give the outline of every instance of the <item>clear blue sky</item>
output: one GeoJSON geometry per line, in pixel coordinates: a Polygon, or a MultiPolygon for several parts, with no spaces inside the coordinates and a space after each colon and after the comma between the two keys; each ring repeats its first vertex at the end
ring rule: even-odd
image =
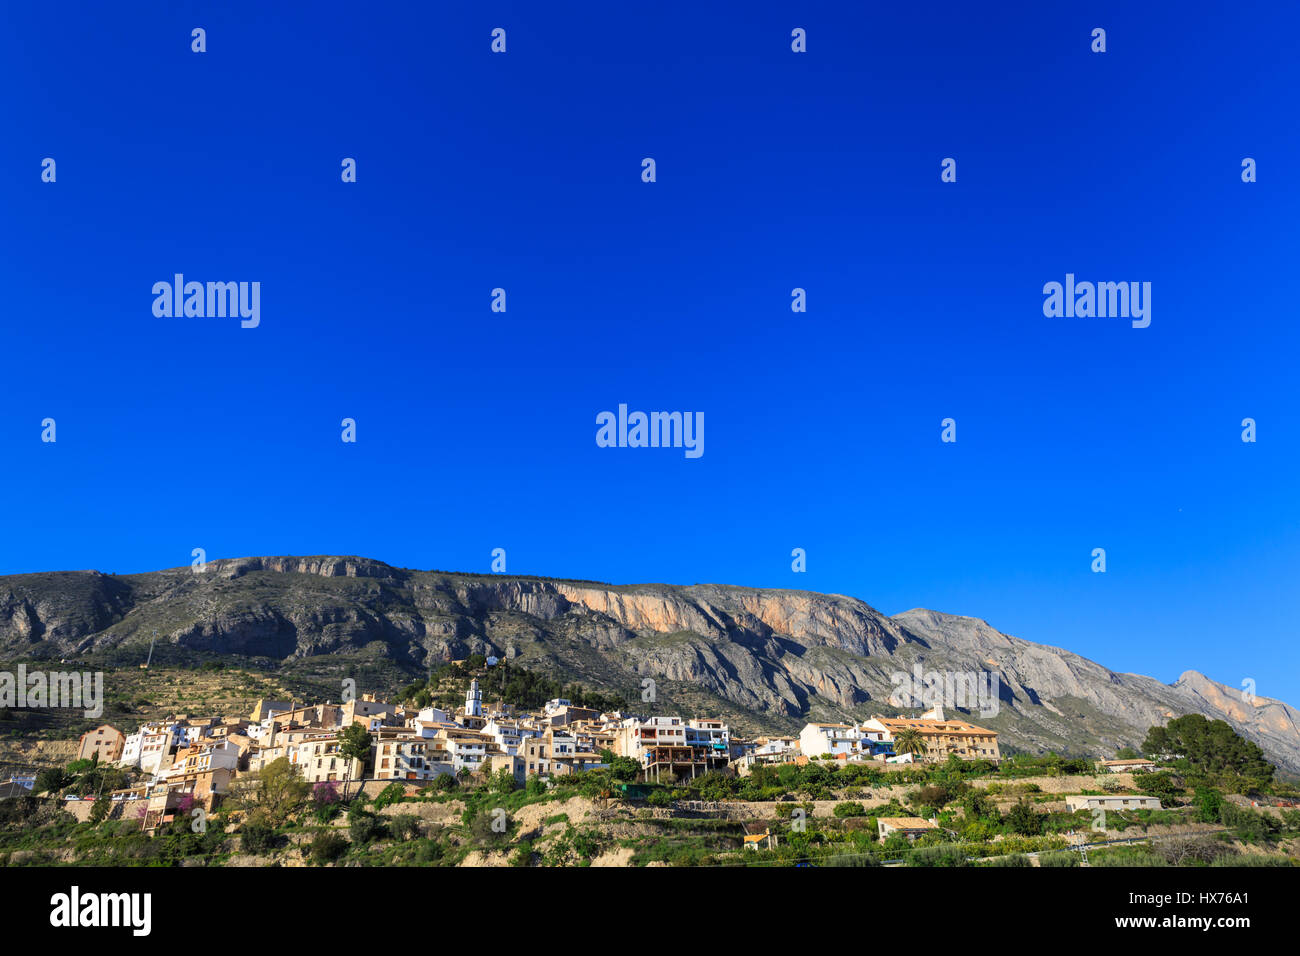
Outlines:
{"type": "Polygon", "coordinates": [[[5,291],[3,401],[0,405],[0,572],[85,568],[123,573],[189,564],[195,546],[212,558],[264,554],[359,554],[410,567],[487,571],[492,548],[506,548],[509,572],[630,582],[717,582],[850,593],[891,614],[919,605],[984,618],[1000,629],[1168,681],[1188,668],[1300,704],[1297,345],[1296,14],[1271,5],[1118,4],[783,4],[315,4],[292,16],[258,3],[11,4],[0,39],[5,134],[0,149],[0,259],[5,291]],[[152,285],[179,272],[196,281],[261,281],[261,327],[243,330],[236,319],[154,317],[152,285]],[[1044,317],[1042,285],[1070,272],[1083,280],[1152,282],[1152,322],[1044,317]],[[618,407],[704,412],[705,451],[597,448],[595,415],[618,407]],[[358,183],[340,182],[341,158],[357,158],[358,183]],[[507,29],[507,54],[489,52],[492,28],[507,29]],[[191,28],[206,28],[208,53],[190,52],[191,28]],[[792,28],[807,29],[808,53],[790,52],[792,28]],[[1258,160],[1258,183],[1241,183],[1242,158],[1258,160]],[[790,312],[792,288],[807,289],[808,313],[790,312]],[[942,158],[957,159],[958,182],[940,183],[942,158]],[[1108,30],[1106,54],[1089,51],[1093,27],[1108,30]],[[1242,418],[1258,420],[1258,443],[1240,441],[1242,418]],[[507,289],[507,313],[489,311],[492,288],[507,289]],[[939,442],[942,418],[957,420],[957,443],[939,442]],[[358,442],[340,441],[342,418],[357,419],[358,442]],[[792,548],[807,549],[807,573],[791,572],[792,548]],[[641,182],[642,158],[656,158],[658,182],[641,182]],[[40,442],[43,418],[57,420],[57,443],[40,442]],[[57,182],[39,181],[45,156],[57,160],[57,182]],[[1107,549],[1107,573],[1090,572],[1095,547],[1107,549]]]}

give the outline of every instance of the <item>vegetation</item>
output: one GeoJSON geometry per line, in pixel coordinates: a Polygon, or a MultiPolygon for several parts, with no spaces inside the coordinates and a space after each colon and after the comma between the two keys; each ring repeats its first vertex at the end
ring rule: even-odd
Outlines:
{"type": "Polygon", "coordinates": [[[480,688],[486,699],[489,695],[521,708],[538,708],[548,700],[559,698],[571,700],[574,705],[604,711],[625,709],[629,706],[627,697],[587,689],[577,684],[567,684],[504,661],[488,668],[484,654],[473,654],[466,661],[443,664],[431,671],[429,677],[409,683],[398,692],[398,699],[422,708],[432,705],[454,706],[462,700],[470,679],[476,676],[480,678],[480,688]]]}
{"type": "Polygon", "coordinates": [[[283,826],[289,818],[304,808],[311,794],[311,786],[302,777],[298,768],[282,756],[269,764],[258,773],[240,775],[232,785],[227,801],[233,808],[244,811],[250,819],[272,828],[283,826]]]}
{"type": "MultiPolygon", "coordinates": [[[[1071,867],[1081,860],[1070,844],[1094,825],[1091,813],[1061,810],[1061,787],[1042,778],[1070,777],[1068,792],[1157,795],[1166,809],[1108,811],[1106,830],[1149,839],[1143,844],[1088,849],[1093,865],[1180,866],[1285,865],[1300,858],[1300,810],[1269,811],[1250,807],[1242,794],[1286,791],[1253,746],[1209,722],[1181,718],[1147,737],[1167,759],[1156,773],[1099,774],[1090,759],[1052,754],[1011,756],[1000,764],[959,760],[898,766],[826,760],[757,767],[746,777],[725,769],[662,784],[637,783],[637,762],[605,751],[605,768],[520,785],[509,771],[439,776],[418,792],[406,782],[368,788],[369,798],[332,782],[309,785],[286,758],[274,761],[257,774],[242,774],[205,829],[195,832],[186,813],[152,836],[108,794],[129,785],[138,775],[89,760],[42,769],[33,794],[0,801],[0,865],[36,864],[168,865],[187,860],[216,865],[232,860],[346,865],[453,866],[475,858],[517,866],[585,866],[607,852],[632,865],[807,866],[1024,866],[1071,867]],[[935,818],[939,827],[911,842],[898,833],[880,842],[876,822],[885,815],[935,818]],[[754,828],[753,807],[773,840],[745,850],[743,837],[754,828]],[[742,813],[708,816],[731,800],[752,805],[742,813]],[[688,800],[712,805],[702,812],[688,800]]],[[[594,705],[609,702],[503,667],[486,677],[528,696],[563,696],[594,705]]],[[[442,668],[408,687],[410,699],[436,701],[473,672],[468,665],[442,668]]],[[[370,735],[358,724],[345,732],[344,755],[362,760],[370,751],[370,735]]]]}
{"type": "Polygon", "coordinates": [[[923,737],[919,731],[911,728],[907,728],[894,735],[894,751],[898,754],[912,754],[916,756],[923,756],[926,752],[926,745],[923,737]]]}
{"type": "Polygon", "coordinates": [[[1191,714],[1171,720],[1166,726],[1151,727],[1142,748],[1148,755],[1167,756],[1175,767],[1195,774],[1217,784],[1232,786],[1240,781],[1247,787],[1266,787],[1272,782],[1275,770],[1257,745],[1241,737],[1223,720],[1210,721],[1198,714],[1191,714]]]}
{"type": "Polygon", "coordinates": [[[310,846],[310,854],[313,861],[319,864],[333,863],[342,857],[347,851],[349,847],[348,841],[339,834],[332,832],[323,832],[316,835],[310,846]]]}

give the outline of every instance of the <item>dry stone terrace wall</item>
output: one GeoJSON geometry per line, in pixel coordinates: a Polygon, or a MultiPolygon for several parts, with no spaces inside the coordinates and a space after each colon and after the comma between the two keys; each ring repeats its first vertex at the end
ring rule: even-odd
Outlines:
{"type": "Polygon", "coordinates": [[[1132,789],[1140,789],[1132,773],[1106,773],[1095,775],[1086,775],[1042,776],[993,780],[985,779],[977,779],[971,782],[974,787],[985,789],[992,783],[1002,783],[1004,788],[1009,789],[1019,785],[1036,784],[1043,793],[1052,794],[1077,794],[1085,790],[1103,790],[1103,782],[1110,782],[1120,787],[1132,789]]]}
{"type": "MultiPolygon", "coordinates": [[[[1084,790],[1100,790],[1102,781],[1112,781],[1122,787],[1136,789],[1133,774],[1122,773],[1099,776],[1075,775],[1056,777],[1030,777],[1005,781],[975,779],[971,784],[978,789],[986,789],[990,783],[1000,782],[1007,788],[1035,783],[1044,794],[1077,794],[1084,790]]],[[[842,799],[812,801],[814,817],[832,816],[835,805],[850,800],[860,803],[867,809],[888,804],[892,798],[902,803],[906,794],[917,788],[918,784],[894,784],[862,787],[871,797],[846,796],[842,799]]],[[[380,811],[385,814],[412,813],[424,820],[443,823],[458,823],[464,805],[457,799],[440,802],[418,801],[392,804],[380,811]]],[[[801,805],[803,801],[788,802],[722,801],[711,806],[727,809],[718,814],[743,819],[771,817],[780,808],[801,805]]],[[[520,813],[536,810],[544,817],[567,812],[572,822],[581,822],[596,809],[590,800],[579,796],[562,802],[550,801],[526,806],[520,813]]],[[[133,819],[148,801],[120,801],[112,803],[109,819],[133,819]]],[[[393,782],[369,780],[360,787],[349,785],[349,795],[355,797],[359,788],[368,799],[373,799],[393,782]]],[[[93,801],[64,801],[64,808],[81,822],[88,820],[93,801]]],[[[661,808],[655,811],[655,816],[672,817],[674,810],[661,808]]]]}
{"type": "MultiPolygon", "coordinates": [[[[131,801],[114,801],[110,805],[108,820],[136,820],[140,818],[140,811],[147,806],[148,800],[133,800],[131,801]]],[[[86,822],[89,818],[95,801],[88,800],[66,801],[60,801],[64,809],[80,822],[86,822]]]]}

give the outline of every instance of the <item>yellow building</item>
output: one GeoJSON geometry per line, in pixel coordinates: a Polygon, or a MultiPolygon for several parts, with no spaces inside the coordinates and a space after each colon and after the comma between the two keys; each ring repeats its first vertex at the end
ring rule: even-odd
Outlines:
{"type": "Polygon", "coordinates": [[[110,725],[105,724],[81,735],[78,744],[77,759],[92,759],[97,753],[100,764],[112,764],[119,760],[123,752],[126,736],[110,725]]]}
{"type": "Polygon", "coordinates": [[[1000,760],[997,732],[959,720],[924,718],[891,718],[876,716],[862,724],[864,729],[883,730],[887,735],[886,739],[892,741],[905,729],[915,730],[920,734],[925,746],[925,753],[915,755],[924,762],[944,762],[952,755],[967,760],[1000,760]]]}

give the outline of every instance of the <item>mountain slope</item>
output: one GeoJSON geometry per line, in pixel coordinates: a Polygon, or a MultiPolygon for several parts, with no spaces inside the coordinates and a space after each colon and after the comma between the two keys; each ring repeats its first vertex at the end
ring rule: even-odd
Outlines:
{"type": "Polygon", "coordinates": [[[1265,749],[1281,767],[1300,773],[1300,715],[1286,704],[1260,697],[1247,704],[1240,693],[1189,670],[1172,686],[1141,675],[1119,674],[1067,651],[1010,637],[975,619],[918,609],[888,618],[854,597],[716,585],[630,585],[406,570],[358,557],[268,557],[210,561],[201,574],[187,567],[136,575],[63,572],[0,577],[0,657],[142,658],[155,631],[163,647],[260,659],[284,668],[332,654],[341,660],[383,658],[410,673],[476,652],[492,654],[641,701],[646,679],[654,681],[654,711],[722,715],[744,730],[795,730],[807,720],[832,720],[903,711],[889,704],[895,676],[920,665],[926,673],[993,671],[1001,675],[997,714],[972,713],[973,720],[998,730],[1008,748],[1102,754],[1141,743],[1148,726],[1191,711],[1226,720],[1265,749]]]}

